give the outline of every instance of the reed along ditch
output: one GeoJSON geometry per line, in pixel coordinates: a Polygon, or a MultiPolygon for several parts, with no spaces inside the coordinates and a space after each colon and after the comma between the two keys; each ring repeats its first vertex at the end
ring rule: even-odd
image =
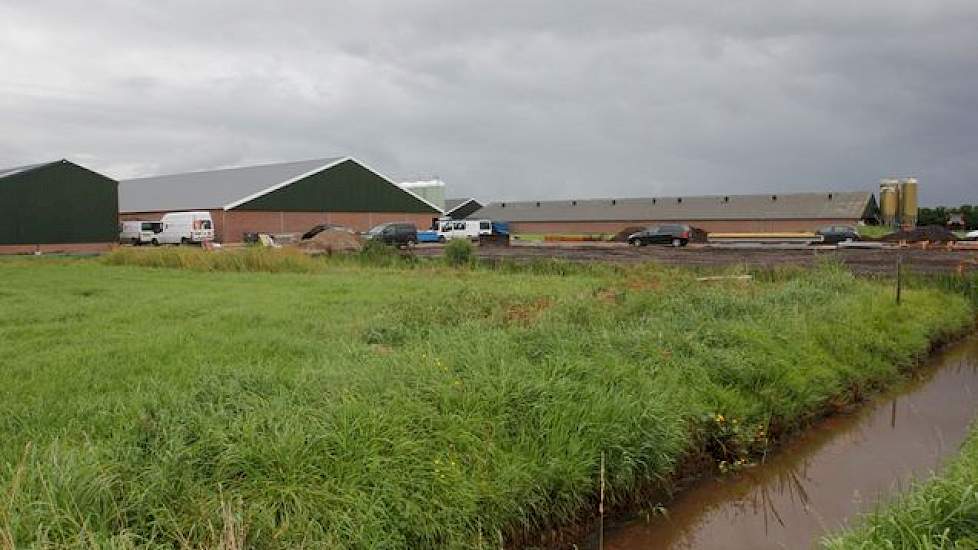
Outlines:
{"type": "MultiPolygon", "coordinates": [[[[909,488],[911,479],[926,476],[956,454],[978,412],[978,334],[937,352],[912,379],[849,413],[829,417],[785,444],[761,463],[736,473],[699,480],[667,504],[666,513],[645,514],[621,523],[604,526],[603,548],[607,549],[725,549],[808,548],[816,546],[820,538],[873,509],[879,502],[909,488]]],[[[599,548],[599,536],[596,530],[586,542],[586,547],[599,548]]]]}

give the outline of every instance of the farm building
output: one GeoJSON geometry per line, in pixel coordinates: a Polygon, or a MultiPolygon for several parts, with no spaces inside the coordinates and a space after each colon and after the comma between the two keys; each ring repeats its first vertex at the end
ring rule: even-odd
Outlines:
{"type": "Polygon", "coordinates": [[[511,232],[520,233],[613,234],[627,227],[649,225],[662,222],[687,223],[711,232],[779,232],[812,231],[827,225],[874,223],[878,222],[878,206],[872,192],[823,192],[815,193],[637,198],[507,202],[493,202],[469,216],[509,222],[511,232]]]}
{"type": "Polygon", "coordinates": [[[114,180],[66,160],[49,162],[0,170],[0,253],[63,252],[96,252],[106,250],[116,242],[118,237],[118,183],[114,180]]]}
{"type": "Polygon", "coordinates": [[[439,208],[351,157],[341,157],[168,175],[121,181],[119,189],[121,217],[127,220],[158,220],[164,213],[176,211],[209,211],[213,217],[216,241],[240,243],[245,233],[281,233],[304,232],[318,224],[337,224],[362,232],[383,222],[400,221],[413,222],[420,228],[428,227],[441,212],[439,208]]]}
{"type": "Polygon", "coordinates": [[[460,199],[446,199],[444,216],[453,219],[466,219],[484,206],[473,198],[462,198],[460,199]]]}
{"type": "Polygon", "coordinates": [[[431,203],[441,210],[444,210],[446,201],[445,196],[445,191],[446,185],[442,180],[435,178],[436,179],[402,182],[398,183],[401,187],[408,190],[431,203]]]}

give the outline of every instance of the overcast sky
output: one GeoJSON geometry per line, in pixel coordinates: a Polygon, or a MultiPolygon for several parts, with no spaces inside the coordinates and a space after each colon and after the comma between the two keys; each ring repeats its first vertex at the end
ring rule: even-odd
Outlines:
{"type": "Polygon", "coordinates": [[[0,167],[65,157],[118,178],[349,154],[400,180],[439,176],[449,184],[449,195],[496,199],[677,195],[777,191],[875,189],[880,176],[913,175],[921,180],[922,203],[978,201],[978,0],[647,1],[373,0],[254,1],[0,0],[0,167]]]}

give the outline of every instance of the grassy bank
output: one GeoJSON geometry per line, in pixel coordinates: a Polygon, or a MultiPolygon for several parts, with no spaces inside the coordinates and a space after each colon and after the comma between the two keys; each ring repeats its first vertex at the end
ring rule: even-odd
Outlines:
{"type": "Polygon", "coordinates": [[[935,341],[964,329],[973,319],[972,306],[960,295],[929,288],[909,289],[898,309],[882,286],[829,266],[811,272],[787,270],[753,281],[697,282],[690,272],[646,266],[614,269],[538,267],[461,270],[423,264],[406,270],[321,261],[308,273],[265,273],[239,269],[153,269],[88,261],[53,262],[33,258],[0,262],[0,375],[0,496],[0,544],[213,546],[234,541],[257,547],[334,546],[387,547],[486,546],[565,522],[594,507],[601,453],[605,454],[609,503],[626,501],[636,489],[670,477],[683,457],[702,450],[732,466],[768,444],[770,436],[805,424],[812,416],[894,379],[935,341]]]}
{"type": "Polygon", "coordinates": [[[929,480],[914,487],[905,497],[865,518],[859,526],[847,532],[824,541],[823,546],[828,549],[839,550],[881,548],[904,549],[951,549],[978,548],[978,429],[975,429],[956,461],[942,473],[929,480]]]}

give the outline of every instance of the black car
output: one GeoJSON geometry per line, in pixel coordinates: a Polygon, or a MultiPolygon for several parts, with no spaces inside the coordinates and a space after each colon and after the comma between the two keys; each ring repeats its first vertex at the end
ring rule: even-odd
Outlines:
{"type": "Polygon", "coordinates": [[[827,226],[818,230],[815,234],[823,236],[822,244],[835,244],[846,241],[856,241],[860,239],[860,235],[854,226],[827,226]]]}
{"type": "Polygon", "coordinates": [[[650,244],[670,244],[676,247],[686,246],[692,236],[692,227],[682,224],[663,224],[665,225],[651,226],[641,231],[628,236],[627,241],[631,246],[644,246],[650,244]]]}
{"type": "Polygon", "coordinates": [[[393,222],[378,225],[368,231],[366,235],[367,239],[381,242],[385,244],[400,246],[414,246],[418,241],[417,228],[414,224],[408,223],[393,222]]]}

